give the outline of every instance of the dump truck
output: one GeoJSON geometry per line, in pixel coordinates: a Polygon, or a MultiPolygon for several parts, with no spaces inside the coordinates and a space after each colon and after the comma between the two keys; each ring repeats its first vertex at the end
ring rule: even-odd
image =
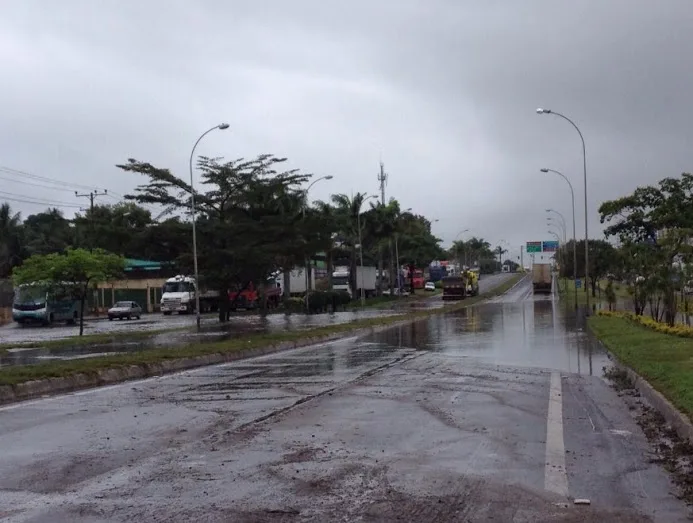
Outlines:
{"type": "Polygon", "coordinates": [[[533,293],[545,293],[550,294],[552,290],[552,277],[551,264],[547,263],[534,263],[532,266],[532,273],[533,293]]]}

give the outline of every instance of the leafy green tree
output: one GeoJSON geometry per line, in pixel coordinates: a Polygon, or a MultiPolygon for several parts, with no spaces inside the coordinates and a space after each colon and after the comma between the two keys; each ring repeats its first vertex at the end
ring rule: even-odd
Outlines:
{"type": "Polygon", "coordinates": [[[663,315],[666,322],[673,326],[677,312],[676,290],[678,285],[676,260],[691,262],[691,248],[688,242],[693,235],[693,175],[685,173],[679,178],[665,178],[655,186],[638,187],[632,194],[615,200],[604,202],[599,209],[602,223],[610,223],[604,232],[608,236],[615,236],[631,249],[636,249],[643,272],[638,276],[644,280],[641,285],[649,295],[651,307],[658,306],[660,299],[663,304],[663,315]]]}
{"type": "Polygon", "coordinates": [[[431,222],[421,215],[405,212],[398,221],[398,237],[399,257],[401,262],[409,267],[410,280],[410,285],[413,289],[413,273],[415,268],[426,268],[434,259],[442,259],[446,253],[440,246],[441,240],[433,235],[431,231],[431,222]]]}
{"type": "Polygon", "coordinates": [[[82,214],[76,215],[73,221],[74,225],[79,232],[78,239],[80,247],[89,248],[100,248],[112,252],[118,252],[129,258],[150,258],[146,255],[151,237],[149,230],[153,225],[151,213],[133,202],[124,202],[114,205],[96,205],[82,214]]]}
{"type": "MultiPolygon", "coordinates": [[[[589,273],[590,277],[589,286],[592,292],[592,296],[596,296],[596,292],[600,281],[606,278],[607,275],[616,271],[619,267],[618,260],[619,256],[616,250],[612,244],[604,240],[589,239],[589,273]]],[[[574,243],[571,239],[568,243],[560,247],[557,255],[562,262],[560,267],[561,277],[572,278],[574,274],[573,269],[573,247],[574,243]]],[[[585,274],[584,255],[579,254],[584,252],[584,240],[577,241],[577,276],[583,279],[585,274]]],[[[587,285],[584,290],[587,291],[587,285]]]]}
{"type": "Polygon", "coordinates": [[[75,232],[70,223],[59,209],[54,208],[27,217],[23,224],[25,247],[28,255],[56,253],[61,252],[74,244],[75,238],[75,232]]]}
{"type": "Polygon", "coordinates": [[[13,269],[13,280],[16,285],[38,282],[45,282],[51,291],[67,294],[80,301],[80,337],[83,333],[83,320],[85,304],[90,285],[112,280],[122,276],[126,260],[120,256],[98,249],[91,251],[83,249],[69,249],[64,253],[37,254],[30,257],[20,266],[13,269]]]}
{"type": "MultiPolygon", "coordinates": [[[[250,160],[240,159],[222,163],[217,159],[201,157],[197,163],[202,179],[198,186],[207,190],[195,190],[197,217],[197,245],[201,284],[219,291],[222,301],[219,313],[220,321],[227,321],[229,308],[227,290],[245,288],[252,282],[260,284],[276,271],[292,267],[295,260],[304,258],[307,243],[304,223],[302,219],[303,197],[301,187],[311,176],[294,170],[278,171],[286,159],[264,154],[250,160]]],[[[172,213],[189,215],[192,191],[189,183],[166,170],[147,163],[131,159],[126,164],[118,165],[122,170],[139,173],[148,178],[148,182],[137,187],[134,195],[126,195],[127,199],[143,203],[159,204],[172,213]]]]}
{"type": "Polygon", "coordinates": [[[12,268],[21,263],[22,255],[22,241],[23,231],[20,213],[13,213],[8,203],[3,203],[0,207],[0,278],[6,278],[11,274],[12,268]]]}

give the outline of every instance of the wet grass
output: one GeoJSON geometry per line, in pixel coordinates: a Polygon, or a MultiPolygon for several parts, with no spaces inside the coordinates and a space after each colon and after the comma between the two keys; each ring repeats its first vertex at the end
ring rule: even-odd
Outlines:
{"type": "MultiPolygon", "coordinates": [[[[145,366],[172,360],[216,354],[224,354],[270,346],[286,342],[293,342],[330,335],[344,333],[363,328],[384,326],[400,322],[426,318],[433,315],[457,310],[474,305],[485,299],[503,294],[518,282],[523,275],[519,273],[487,293],[440,308],[413,312],[405,316],[399,315],[387,316],[359,320],[347,323],[298,331],[242,335],[235,339],[216,342],[196,342],[169,348],[157,348],[123,354],[117,354],[89,359],[43,362],[31,365],[0,368],[0,385],[15,385],[28,381],[69,376],[82,373],[92,375],[102,370],[137,365],[145,366]]],[[[117,341],[121,341],[125,338],[120,336],[117,341]]],[[[153,335],[151,330],[148,335],[153,335]]]]}
{"type": "Polygon", "coordinates": [[[6,353],[8,349],[23,348],[61,349],[110,343],[123,343],[140,341],[146,339],[162,334],[176,332],[180,332],[192,330],[192,327],[177,327],[149,330],[87,334],[82,336],[76,335],[58,339],[42,341],[43,340],[12,343],[6,343],[0,344],[0,354],[6,353]]]}
{"type": "Polygon", "coordinates": [[[644,378],[657,390],[661,393],[678,409],[693,419],[693,339],[658,333],[622,318],[599,316],[591,316],[588,321],[589,328],[602,342],[623,364],[628,366],[644,378]]]}

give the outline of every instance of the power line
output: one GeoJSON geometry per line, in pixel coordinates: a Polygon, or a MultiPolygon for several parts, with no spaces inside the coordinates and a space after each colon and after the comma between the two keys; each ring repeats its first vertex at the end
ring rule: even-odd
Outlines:
{"type": "Polygon", "coordinates": [[[55,184],[61,186],[65,186],[82,189],[93,190],[95,186],[90,186],[69,182],[31,173],[30,173],[9,167],[0,165],[0,172],[19,177],[28,178],[46,183],[55,184]]]}
{"type": "Polygon", "coordinates": [[[0,180],[4,180],[16,183],[20,183],[24,185],[39,187],[54,190],[69,192],[73,192],[73,190],[68,188],[51,186],[49,185],[45,185],[32,183],[22,180],[18,180],[10,178],[7,178],[0,176],[0,180]]]}
{"type": "Polygon", "coordinates": [[[0,194],[4,200],[14,201],[16,202],[48,206],[60,207],[75,208],[79,208],[80,206],[76,204],[66,202],[49,200],[30,197],[24,195],[0,191],[0,194]]]}

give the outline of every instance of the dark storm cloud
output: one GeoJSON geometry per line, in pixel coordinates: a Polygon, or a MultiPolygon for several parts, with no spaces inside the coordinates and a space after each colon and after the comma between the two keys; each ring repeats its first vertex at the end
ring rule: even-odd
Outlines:
{"type": "MultiPolygon", "coordinates": [[[[288,156],[292,165],[317,174],[334,174],[334,180],[315,185],[311,197],[326,198],[330,192],[377,192],[376,172],[381,155],[391,178],[386,193],[438,222],[433,229],[449,243],[464,228],[495,242],[504,239],[514,245],[547,236],[543,209],[550,206],[570,216],[569,192],[561,179],[537,171],[542,165],[562,171],[575,183],[579,224],[583,224],[581,150],[578,135],[564,120],[534,112],[539,105],[561,111],[579,123],[587,141],[591,231],[598,234],[598,203],[690,168],[693,72],[687,62],[693,47],[693,9],[688,0],[534,1],[464,1],[334,2],[318,1],[200,2],[6,2],[0,22],[0,56],[7,81],[0,84],[0,165],[127,193],[138,178],[120,173],[112,166],[131,155],[185,173],[187,155],[198,134],[217,122],[229,120],[231,131],[208,135],[199,153],[235,157],[267,152],[288,156]]],[[[71,196],[19,185],[0,180],[6,191],[63,200],[71,196]]],[[[27,213],[40,209],[16,204],[27,213]]]]}

